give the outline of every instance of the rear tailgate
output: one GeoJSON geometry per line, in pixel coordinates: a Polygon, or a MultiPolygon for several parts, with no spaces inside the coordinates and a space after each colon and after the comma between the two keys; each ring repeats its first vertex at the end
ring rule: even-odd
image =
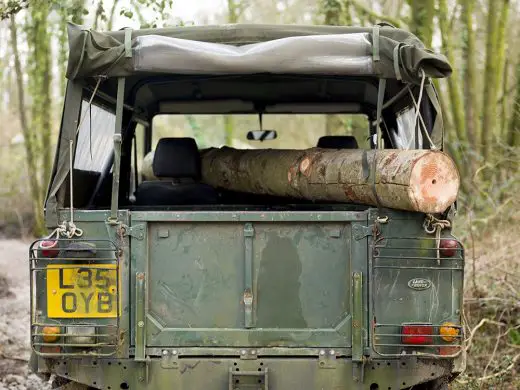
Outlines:
{"type": "Polygon", "coordinates": [[[132,301],[137,302],[136,313],[131,314],[136,320],[139,338],[148,347],[328,347],[348,348],[351,344],[352,300],[351,281],[354,270],[366,274],[367,260],[367,238],[362,234],[353,239],[353,224],[363,227],[367,225],[367,213],[350,211],[315,212],[160,212],[132,212],[132,231],[139,232],[132,238],[132,275],[136,275],[136,283],[132,290],[132,301]]]}

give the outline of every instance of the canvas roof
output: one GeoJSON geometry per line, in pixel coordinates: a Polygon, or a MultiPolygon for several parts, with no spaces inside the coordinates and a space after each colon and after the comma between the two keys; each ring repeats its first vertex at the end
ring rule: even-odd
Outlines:
{"type": "Polygon", "coordinates": [[[73,80],[101,76],[110,77],[133,76],[156,74],[201,75],[238,75],[263,73],[282,74],[365,76],[393,79],[419,84],[423,70],[427,77],[442,78],[451,75],[451,67],[445,57],[425,48],[421,41],[411,33],[386,25],[369,28],[335,26],[238,24],[234,25],[175,27],[158,29],[126,30],[110,32],[99,32],[70,23],[68,32],[70,52],[66,77],[73,80]]]}

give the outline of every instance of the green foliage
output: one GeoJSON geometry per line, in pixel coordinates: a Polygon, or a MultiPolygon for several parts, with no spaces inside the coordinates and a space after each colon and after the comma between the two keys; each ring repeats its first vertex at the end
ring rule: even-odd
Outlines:
{"type": "Polygon", "coordinates": [[[29,0],[2,0],[0,3],[0,20],[7,19],[24,9],[28,7],[29,3],[29,0]]]}
{"type": "Polygon", "coordinates": [[[511,329],[509,332],[509,342],[514,345],[516,346],[520,346],[520,331],[516,329],[511,329]]]}

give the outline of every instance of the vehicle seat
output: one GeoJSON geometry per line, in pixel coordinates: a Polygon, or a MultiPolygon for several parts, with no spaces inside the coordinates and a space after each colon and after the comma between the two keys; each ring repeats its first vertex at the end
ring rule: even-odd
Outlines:
{"type": "Polygon", "coordinates": [[[191,138],[161,138],[157,145],[152,164],[153,174],[161,180],[155,181],[143,181],[136,190],[136,205],[143,206],[166,205],[214,204],[218,202],[218,195],[213,187],[200,183],[201,175],[201,163],[199,151],[195,140],[191,138]]]}
{"type": "Polygon", "coordinates": [[[353,136],[323,136],[319,138],[317,145],[318,148],[335,149],[358,149],[359,147],[356,138],[353,136]]]}

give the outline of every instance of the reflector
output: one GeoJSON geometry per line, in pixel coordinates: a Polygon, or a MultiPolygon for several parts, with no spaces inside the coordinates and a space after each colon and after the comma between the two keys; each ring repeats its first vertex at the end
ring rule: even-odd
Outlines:
{"type": "Polygon", "coordinates": [[[59,244],[58,240],[54,239],[56,240],[45,240],[39,241],[39,244],[38,244],[40,251],[41,256],[44,257],[50,258],[54,258],[58,255],[59,251],[59,244]]]}
{"type": "Polygon", "coordinates": [[[454,257],[457,252],[459,248],[459,245],[457,241],[453,239],[442,239],[439,244],[440,254],[445,257],[454,257]]]}

